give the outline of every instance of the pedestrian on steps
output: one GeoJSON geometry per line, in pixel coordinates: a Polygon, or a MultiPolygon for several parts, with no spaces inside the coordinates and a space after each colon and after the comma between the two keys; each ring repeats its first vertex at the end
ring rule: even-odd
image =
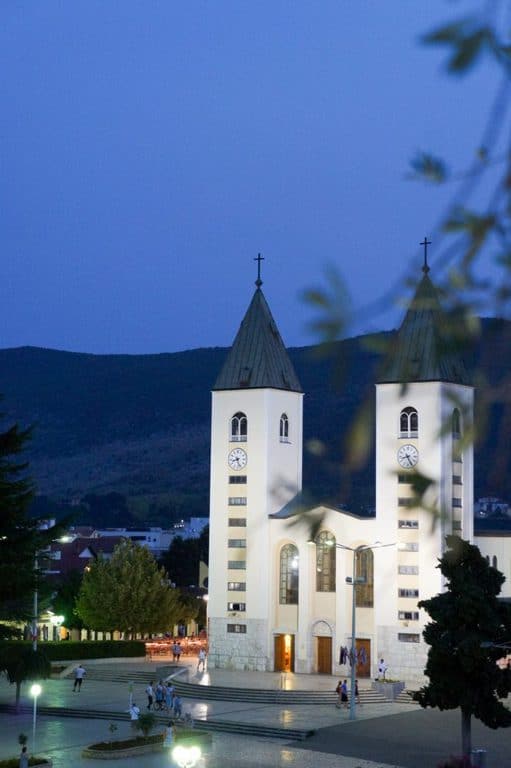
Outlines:
{"type": "Polygon", "coordinates": [[[86,673],[86,671],[81,663],[74,669],[74,679],[73,692],[77,690],[80,692],[83,679],[86,673]]]}

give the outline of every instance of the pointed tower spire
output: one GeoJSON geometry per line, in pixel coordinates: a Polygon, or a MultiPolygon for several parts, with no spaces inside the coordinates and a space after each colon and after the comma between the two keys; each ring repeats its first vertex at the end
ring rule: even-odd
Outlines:
{"type": "Polygon", "coordinates": [[[253,259],[258,262],[257,275],[257,279],[255,283],[256,287],[260,288],[263,282],[261,278],[261,263],[264,259],[264,256],[263,258],[259,252],[258,256],[253,259]]]}
{"type": "Polygon", "coordinates": [[[258,278],[256,282],[256,290],[226,360],[213,388],[215,390],[229,390],[247,388],[271,388],[299,392],[303,391],[268,305],[261,289],[260,268],[262,258],[259,254],[256,260],[258,261],[258,278]]]}
{"type": "Polygon", "coordinates": [[[424,247],[424,263],[422,268],[423,274],[427,274],[430,270],[427,259],[427,251],[428,245],[431,245],[431,241],[428,240],[427,236],[425,236],[423,241],[419,244],[424,247]]]}
{"type": "Polygon", "coordinates": [[[454,327],[455,320],[447,315],[441,307],[437,291],[428,274],[430,270],[427,260],[427,246],[431,243],[425,238],[423,242],[424,254],[423,276],[418,285],[396,337],[390,345],[379,383],[401,383],[425,381],[442,381],[470,385],[469,377],[460,354],[460,347],[467,340],[460,336],[459,330],[454,327]]]}

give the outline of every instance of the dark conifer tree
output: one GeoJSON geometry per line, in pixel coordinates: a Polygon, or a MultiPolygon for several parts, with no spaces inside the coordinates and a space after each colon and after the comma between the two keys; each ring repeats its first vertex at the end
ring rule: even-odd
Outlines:
{"type": "Polygon", "coordinates": [[[36,553],[42,551],[56,534],[56,529],[45,531],[41,521],[30,516],[29,508],[34,492],[33,484],[28,474],[28,463],[22,460],[21,455],[31,435],[31,429],[22,429],[16,424],[0,433],[0,637],[4,637],[17,633],[11,622],[27,620],[32,617],[32,595],[41,578],[41,568],[35,568],[36,553]]]}
{"type": "Polygon", "coordinates": [[[438,566],[446,580],[446,591],[427,600],[420,601],[419,606],[428,612],[432,621],[425,626],[423,637],[430,647],[425,672],[430,682],[414,695],[422,707],[436,707],[442,710],[461,708],[462,750],[467,757],[471,752],[471,716],[475,717],[491,728],[511,726],[511,712],[501,701],[511,690],[511,671],[500,669],[495,660],[506,654],[496,646],[511,640],[511,611],[509,606],[497,600],[505,577],[496,569],[490,566],[477,547],[455,536],[447,536],[448,548],[440,560],[438,566]]]}

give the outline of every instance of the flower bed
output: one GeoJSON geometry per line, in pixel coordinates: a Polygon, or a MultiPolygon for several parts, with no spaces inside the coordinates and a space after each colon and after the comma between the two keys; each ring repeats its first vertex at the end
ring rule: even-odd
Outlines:
{"type": "MultiPolygon", "coordinates": [[[[86,748],[82,752],[82,757],[97,759],[121,759],[121,758],[141,755],[153,752],[163,751],[163,736],[161,733],[145,737],[141,737],[116,741],[111,741],[94,744],[86,748]]],[[[190,743],[203,745],[211,743],[212,738],[210,733],[206,732],[198,732],[192,729],[179,729],[176,733],[175,739],[176,743],[185,744],[190,743]]]]}
{"type": "MultiPolygon", "coordinates": [[[[52,768],[52,760],[38,756],[29,756],[29,764],[30,768],[52,768]]],[[[19,757],[20,756],[16,757],[5,759],[0,760],[0,768],[19,768],[19,757]]]]}

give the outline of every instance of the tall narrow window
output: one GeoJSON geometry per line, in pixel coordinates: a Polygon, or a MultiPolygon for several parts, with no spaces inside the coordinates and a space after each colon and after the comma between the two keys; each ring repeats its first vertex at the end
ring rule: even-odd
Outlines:
{"type": "Polygon", "coordinates": [[[280,429],[279,427],[280,442],[289,442],[289,422],[287,414],[283,413],[280,418],[280,429]]]}
{"type": "Polygon", "coordinates": [[[230,440],[236,442],[247,442],[247,418],[245,414],[241,412],[237,412],[231,419],[230,426],[230,440]]]}
{"type": "Polygon", "coordinates": [[[406,407],[401,411],[400,418],[400,427],[399,429],[400,437],[405,438],[418,438],[418,413],[416,409],[412,407],[406,407]]]}
{"type": "Polygon", "coordinates": [[[459,409],[455,408],[452,415],[452,437],[455,439],[461,439],[461,419],[459,409]]]}
{"type": "Polygon", "coordinates": [[[290,544],[283,546],[280,552],[280,573],[279,600],[280,604],[289,605],[298,605],[299,576],[298,571],[299,560],[297,546],[290,544]]]}
{"type": "Polygon", "coordinates": [[[359,607],[373,607],[373,601],[374,572],[373,561],[373,554],[372,550],[369,549],[358,552],[355,560],[356,564],[356,586],[352,587],[356,590],[356,605],[359,607]]]}
{"type": "Polygon", "coordinates": [[[336,588],[335,567],[336,569],[336,554],[335,539],[333,535],[326,531],[321,531],[315,539],[316,549],[316,590],[319,592],[335,592],[336,588]]]}

